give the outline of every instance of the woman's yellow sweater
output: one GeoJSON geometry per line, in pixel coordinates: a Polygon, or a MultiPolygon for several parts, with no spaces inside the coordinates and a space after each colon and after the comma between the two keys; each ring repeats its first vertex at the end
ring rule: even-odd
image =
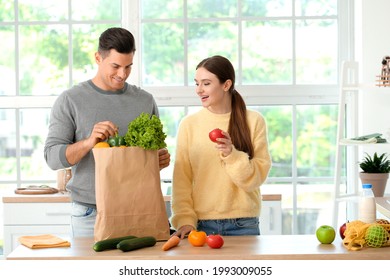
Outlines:
{"type": "Polygon", "coordinates": [[[234,148],[229,156],[225,157],[215,148],[215,143],[210,140],[208,134],[213,129],[217,127],[227,132],[230,114],[215,114],[204,108],[198,112],[185,117],[180,124],[177,137],[177,147],[173,175],[172,198],[172,214],[171,223],[175,230],[186,224],[196,227],[198,220],[222,219],[252,217],[260,216],[261,201],[260,187],[266,179],[271,166],[271,159],[268,148],[267,127],[263,116],[258,112],[247,110],[247,118],[254,147],[254,156],[250,161],[247,154],[234,148]]]}

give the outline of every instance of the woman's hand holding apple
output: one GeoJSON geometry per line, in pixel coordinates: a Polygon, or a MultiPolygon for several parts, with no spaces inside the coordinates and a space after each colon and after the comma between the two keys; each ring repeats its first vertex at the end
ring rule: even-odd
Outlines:
{"type": "Polygon", "coordinates": [[[210,140],[216,143],[217,143],[216,148],[221,152],[224,157],[227,157],[232,152],[233,146],[230,136],[227,132],[225,132],[218,128],[216,128],[209,132],[209,136],[210,140]]]}

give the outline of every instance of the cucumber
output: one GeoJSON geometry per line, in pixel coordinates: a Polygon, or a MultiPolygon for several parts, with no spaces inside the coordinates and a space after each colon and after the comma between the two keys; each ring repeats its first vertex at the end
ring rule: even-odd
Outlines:
{"type": "Polygon", "coordinates": [[[109,239],[98,241],[93,245],[93,249],[97,252],[103,251],[106,250],[116,249],[118,243],[124,240],[130,240],[128,239],[138,238],[135,236],[122,236],[124,237],[120,237],[109,239]]]}
{"type": "Polygon", "coordinates": [[[117,244],[117,248],[124,252],[130,251],[146,247],[150,247],[155,245],[157,241],[155,237],[149,236],[145,236],[147,237],[142,237],[124,240],[120,242],[117,244]]]}

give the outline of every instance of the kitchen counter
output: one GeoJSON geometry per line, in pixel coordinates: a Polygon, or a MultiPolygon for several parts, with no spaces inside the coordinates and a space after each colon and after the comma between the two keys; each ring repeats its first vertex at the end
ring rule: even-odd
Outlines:
{"type": "Polygon", "coordinates": [[[20,244],[12,253],[7,256],[7,260],[49,260],[53,259],[70,260],[206,260],[210,259],[219,260],[333,260],[361,260],[365,259],[386,260],[390,260],[390,247],[374,248],[367,247],[357,251],[349,251],[342,244],[341,238],[337,236],[333,244],[320,244],[314,235],[263,235],[261,236],[228,236],[224,237],[225,243],[221,249],[211,249],[206,245],[202,247],[194,247],[190,244],[187,239],[182,240],[178,246],[166,251],[161,250],[163,242],[158,242],[155,246],[140,249],[128,252],[123,252],[118,249],[99,252],[95,252],[92,248],[94,243],[92,238],[80,238],[72,239],[61,237],[71,242],[71,247],[65,248],[31,249],[20,244]]]}
{"type": "MultiPolygon", "coordinates": [[[[10,191],[2,197],[4,209],[4,239],[3,250],[4,256],[8,255],[19,245],[18,238],[24,235],[35,235],[51,233],[55,235],[68,236],[71,230],[70,222],[71,210],[71,200],[69,192],[43,195],[34,195],[16,194],[10,191]]],[[[260,230],[263,235],[268,235],[281,234],[282,230],[282,221],[281,194],[266,194],[262,196],[263,203],[262,206],[262,213],[260,226],[260,230]]],[[[170,215],[170,202],[171,196],[164,196],[168,218],[170,215]]]]}
{"type": "MultiPolygon", "coordinates": [[[[43,194],[35,195],[27,194],[29,195],[11,193],[6,195],[2,198],[3,203],[61,203],[65,202],[66,203],[70,203],[71,201],[70,193],[68,192],[57,192],[59,193],[51,194],[43,194]]],[[[170,196],[164,196],[164,201],[170,201],[170,196]]]]}
{"type": "Polygon", "coordinates": [[[30,195],[10,193],[2,197],[3,204],[4,203],[69,203],[71,202],[70,193],[68,192],[59,192],[55,194],[43,194],[35,195],[29,194],[30,195]]]}
{"type": "MultiPolygon", "coordinates": [[[[39,195],[28,195],[11,193],[6,195],[2,198],[3,203],[44,203],[67,202],[71,202],[70,193],[68,192],[64,192],[62,193],[60,192],[55,194],[39,195]]],[[[281,194],[263,194],[262,197],[263,201],[281,201],[281,194]]],[[[171,201],[171,196],[169,195],[164,195],[164,201],[171,201]]]]}

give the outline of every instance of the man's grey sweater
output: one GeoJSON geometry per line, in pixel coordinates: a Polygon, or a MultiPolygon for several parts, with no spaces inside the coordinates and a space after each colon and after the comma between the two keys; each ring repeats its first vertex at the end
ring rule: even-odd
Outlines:
{"type": "Polygon", "coordinates": [[[98,88],[90,80],[81,83],[65,91],[56,99],[51,112],[49,131],[44,150],[45,159],[49,167],[54,170],[71,167],[72,169],[72,178],[67,185],[67,188],[71,190],[71,196],[73,201],[90,206],[95,207],[96,203],[95,192],[95,165],[92,150],[79,162],[73,166],[70,165],[65,156],[65,152],[67,145],[80,141],[89,137],[95,124],[102,121],[111,121],[119,127],[119,135],[124,135],[127,131],[129,123],[143,112],[158,115],[158,109],[153,96],[149,93],[133,85],[126,84],[123,90],[119,92],[112,92],[104,91],[98,88]]]}

